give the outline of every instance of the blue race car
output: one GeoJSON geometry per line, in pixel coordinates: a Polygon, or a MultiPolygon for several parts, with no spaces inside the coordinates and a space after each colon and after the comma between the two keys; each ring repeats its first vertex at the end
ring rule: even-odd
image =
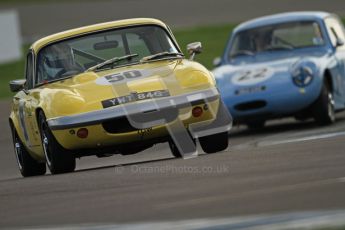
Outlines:
{"type": "Polygon", "coordinates": [[[336,15],[324,12],[292,12],[263,17],[243,23],[236,27],[231,35],[222,57],[215,59],[214,63],[217,67],[213,72],[215,76],[223,99],[233,117],[235,122],[247,124],[249,128],[262,128],[267,120],[281,117],[292,116],[299,120],[313,118],[321,125],[332,124],[335,120],[335,112],[345,109],[345,33],[343,25],[336,15]]]}

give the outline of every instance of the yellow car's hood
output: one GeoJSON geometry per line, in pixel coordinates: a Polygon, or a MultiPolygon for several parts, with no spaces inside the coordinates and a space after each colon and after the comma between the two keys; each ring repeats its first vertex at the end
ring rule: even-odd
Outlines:
{"type": "Polygon", "coordinates": [[[41,87],[41,102],[50,102],[49,105],[42,105],[50,110],[45,112],[51,117],[61,116],[97,110],[102,109],[102,101],[128,95],[133,92],[139,93],[163,90],[168,91],[170,95],[177,95],[190,92],[196,90],[208,88],[214,85],[214,80],[209,71],[197,63],[186,60],[164,60],[123,67],[99,72],[86,72],[65,80],[45,85],[41,87]]]}

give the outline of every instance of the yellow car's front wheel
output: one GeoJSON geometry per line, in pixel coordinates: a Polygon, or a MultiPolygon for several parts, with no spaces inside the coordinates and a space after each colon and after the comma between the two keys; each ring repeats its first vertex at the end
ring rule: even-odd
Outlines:
{"type": "Polygon", "coordinates": [[[46,160],[47,165],[51,173],[54,174],[65,173],[74,171],[76,164],[74,155],[70,152],[65,149],[57,142],[50,129],[47,123],[44,113],[41,111],[39,114],[39,124],[41,137],[42,145],[46,160]]]}

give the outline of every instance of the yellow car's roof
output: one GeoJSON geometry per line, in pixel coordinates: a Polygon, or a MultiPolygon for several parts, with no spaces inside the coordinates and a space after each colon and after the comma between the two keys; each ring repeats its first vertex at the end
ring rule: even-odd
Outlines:
{"type": "Polygon", "coordinates": [[[97,24],[92,25],[78,28],[65,31],[48,36],[40,39],[34,43],[32,44],[31,49],[36,53],[43,47],[52,42],[64,39],[70,37],[72,37],[87,33],[99,31],[114,28],[128,26],[137,25],[150,24],[154,24],[162,26],[166,28],[167,26],[161,21],[156,19],[148,18],[135,18],[133,19],[127,19],[109,22],[97,24]]]}

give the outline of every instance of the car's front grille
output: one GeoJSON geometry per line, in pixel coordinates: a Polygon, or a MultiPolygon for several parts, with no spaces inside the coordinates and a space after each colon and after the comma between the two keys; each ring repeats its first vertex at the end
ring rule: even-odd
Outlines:
{"type": "Polygon", "coordinates": [[[136,131],[137,129],[132,126],[128,120],[127,117],[123,117],[119,118],[113,119],[103,122],[102,125],[105,131],[109,133],[123,133],[127,132],[136,131]]]}
{"type": "Polygon", "coordinates": [[[235,107],[234,108],[239,111],[246,111],[250,110],[259,109],[265,107],[267,103],[265,102],[267,101],[260,100],[256,100],[258,101],[253,101],[239,104],[235,105],[235,107]]]}

